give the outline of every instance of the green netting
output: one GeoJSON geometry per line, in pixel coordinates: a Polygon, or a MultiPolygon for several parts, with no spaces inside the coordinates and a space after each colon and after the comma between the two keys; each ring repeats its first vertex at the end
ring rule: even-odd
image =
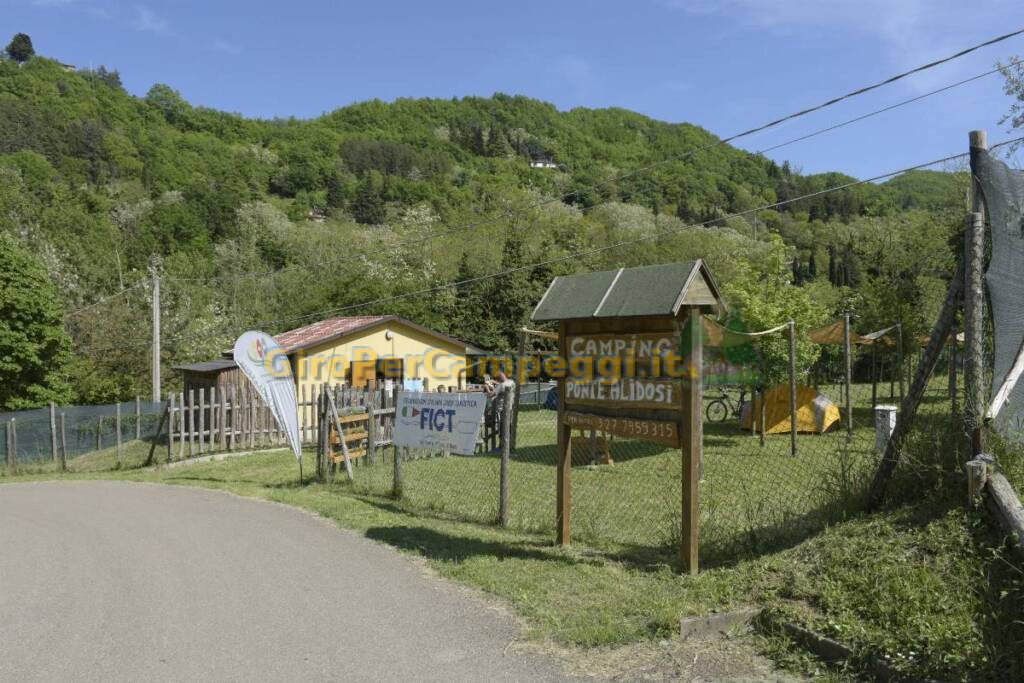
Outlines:
{"type": "MultiPolygon", "coordinates": [[[[59,450],[61,444],[60,423],[63,414],[66,457],[71,458],[114,446],[117,440],[117,404],[89,406],[57,406],[55,412],[56,442],[59,450]]],[[[0,413],[0,427],[3,437],[0,443],[7,462],[8,434],[13,431],[16,435],[16,464],[29,464],[53,460],[53,445],[51,433],[51,419],[49,407],[31,410],[0,413]]],[[[137,416],[135,402],[121,403],[120,428],[122,443],[137,440],[148,441],[155,438],[165,403],[139,402],[137,416]]]]}

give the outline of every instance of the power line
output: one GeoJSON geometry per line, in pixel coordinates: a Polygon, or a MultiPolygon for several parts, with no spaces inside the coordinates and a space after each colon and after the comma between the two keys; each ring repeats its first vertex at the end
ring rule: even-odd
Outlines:
{"type": "MultiPolygon", "coordinates": [[[[427,235],[414,240],[420,242],[446,236],[515,216],[557,202],[566,203],[584,191],[597,189],[667,164],[677,162],[702,152],[772,128],[780,124],[827,108],[849,99],[878,89],[913,75],[939,66],[991,45],[999,43],[1024,33],[1024,28],[987,40],[948,56],[919,66],[804,109],[673,157],[654,162],[606,179],[593,185],[578,188],[558,197],[549,197],[518,209],[512,209],[491,217],[427,235]]],[[[849,120],[765,149],[755,153],[761,154],[816,136],[952,89],[1001,71],[1005,68],[1022,63],[1019,61],[1003,66],[849,120]]],[[[246,274],[239,276],[217,276],[209,278],[165,278],[178,281],[220,281],[253,277],[275,276],[288,271],[330,265],[341,261],[337,260],[319,265],[296,265],[274,271],[246,274]]],[[[602,202],[587,208],[594,208],[608,202],[602,202]]],[[[406,243],[399,242],[395,247],[406,243]]]]}
{"type": "Polygon", "coordinates": [[[150,278],[145,278],[130,286],[121,289],[103,297],[92,303],[74,310],[66,312],[66,315],[71,316],[77,315],[83,312],[91,309],[125,293],[133,290],[144,284],[150,282],[150,278]]]}

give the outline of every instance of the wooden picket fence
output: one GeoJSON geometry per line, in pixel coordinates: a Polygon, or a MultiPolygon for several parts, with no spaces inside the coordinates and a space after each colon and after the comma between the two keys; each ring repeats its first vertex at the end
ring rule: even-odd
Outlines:
{"type": "MultiPolygon", "coordinates": [[[[167,423],[157,430],[166,434],[166,461],[183,460],[218,452],[247,451],[288,446],[286,435],[278,426],[269,408],[258,394],[248,385],[242,387],[232,386],[168,393],[164,419],[167,423]]],[[[358,444],[350,444],[355,451],[362,451],[368,465],[376,462],[379,449],[391,445],[394,427],[396,390],[389,390],[382,385],[370,388],[357,388],[340,384],[324,384],[311,390],[305,385],[300,387],[297,402],[300,439],[302,444],[322,446],[321,427],[328,392],[338,412],[345,416],[345,424],[354,427],[343,431],[366,434],[358,444]]],[[[491,409],[485,413],[480,446],[484,451],[498,448],[497,417],[491,409]]],[[[352,462],[359,463],[363,457],[352,457],[352,462]]]]}
{"type": "MultiPolygon", "coordinates": [[[[247,387],[227,386],[167,394],[167,460],[181,460],[211,453],[283,447],[287,445],[286,435],[278,426],[269,408],[259,395],[247,387]]],[[[324,385],[311,390],[302,385],[297,402],[300,437],[302,444],[317,444],[320,438],[317,408],[324,392],[331,391],[336,405],[347,412],[367,405],[371,400],[368,390],[339,385],[324,385]]],[[[382,387],[374,389],[374,398],[381,407],[390,407],[393,417],[393,394],[382,387]]],[[[390,443],[391,424],[381,416],[381,424],[377,432],[385,442],[390,443]]]]}

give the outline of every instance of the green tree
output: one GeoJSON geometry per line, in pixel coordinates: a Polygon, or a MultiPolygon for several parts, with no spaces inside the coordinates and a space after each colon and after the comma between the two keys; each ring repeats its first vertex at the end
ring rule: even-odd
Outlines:
{"type": "Polygon", "coordinates": [[[36,54],[30,37],[24,33],[16,33],[6,48],[6,52],[11,58],[20,63],[24,63],[36,54]]]}
{"type": "Polygon", "coordinates": [[[344,206],[345,202],[345,188],[340,175],[337,171],[328,176],[327,183],[326,194],[327,206],[331,208],[340,208],[344,206]]]}
{"type": "Polygon", "coordinates": [[[498,320],[484,313],[487,308],[491,285],[490,281],[477,279],[482,273],[473,266],[468,252],[463,252],[453,281],[466,283],[453,288],[453,295],[450,300],[449,328],[452,334],[488,350],[500,349],[504,347],[498,320]]]}
{"type": "MultiPolygon", "coordinates": [[[[792,275],[785,263],[785,249],[778,237],[773,236],[774,248],[767,254],[760,273],[749,266],[741,267],[733,278],[723,286],[724,292],[733,309],[733,316],[739,320],[731,320],[728,327],[756,331],[772,328],[791,320],[795,321],[797,332],[797,372],[803,376],[821,354],[821,347],[806,339],[806,332],[824,323],[830,312],[829,308],[821,303],[821,297],[807,287],[792,285],[792,275]]],[[[786,331],[752,339],[751,344],[759,360],[761,374],[767,387],[787,380],[788,374],[788,345],[786,331]]]]}
{"type": "Polygon", "coordinates": [[[1018,55],[1009,60],[1006,64],[1000,63],[996,65],[1001,68],[1005,80],[1004,85],[1004,92],[1014,100],[1005,116],[1000,120],[999,124],[1008,124],[1013,128],[1018,128],[1024,126],[1024,64],[1018,55]]]}
{"type": "Polygon", "coordinates": [[[65,401],[70,393],[64,372],[69,359],[70,341],[63,327],[62,313],[58,291],[45,270],[30,253],[23,249],[8,235],[0,234],[0,408],[10,410],[39,407],[50,401],[65,401]]]}
{"type": "Polygon", "coordinates": [[[373,182],[372,174],[368,174],[361,179],[354,201],[351,207],[353,218],[359,223],[364,224],[375,225],[383,223],[386,218],[386,207],[383,199],[373,182]]]}
{"type": "Polygon", "coordinates": [[[498,128],[492,128],[489,134],[486,151],[488,156],[497,158],[501,158],[513,155],[513,150],[505,133],[498,128]]]}
{"type": "Polygon", "coordinates": [[[526,256],[522,236],[514,230],[506,237],[503,247],[501,264],[499,270],[505,274],[490,280],[491,291],[485,303],[485,315],[496,322],[498,337],[494,342],[495,350],[506,351],[515,349],[519,331],[528,321],[528,316],[535,303],[535,288],[531,281],[531,271],[524,267],[530,262],[526,256]]]}

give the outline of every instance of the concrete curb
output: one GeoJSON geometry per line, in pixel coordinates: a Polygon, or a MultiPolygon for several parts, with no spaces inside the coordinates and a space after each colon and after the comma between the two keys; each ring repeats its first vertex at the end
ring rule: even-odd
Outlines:
{"type": "Polygon", "coordinates": [[[255,450],[237,452],[225,452],[174,461],[153,466],[145,469],[174,468],[197,464],[213,462],[217,462],[233,458],[242,457],[250,455],[271,453],[279,451],[287,451],[287,448],[255,450]]]}
{"type": "Polygon", "coordinates": [[[680,635],[683,640],[691,637],[704,638],[717,638],[725,636],[731,631],[737,628],[750,626],[762,611],[755,609],[742,609],[730,612],[716,613],[705,616],[680,617],[680,635]]]}
{"type": "MultiPolygon", "coordinates": [[[[763,634],[776,634],[780,632],[814,654],[824,662],[833,665],[855,660],[855,653],[852,648],[830,637],[818,633],[772,614],[767,610],[749,608],[703,616],[685,616],[680,618],[680,635],[683,640],[690,638],[715,639],[726,637],[730,632],[740,628],[752,628],[763,634]]],[[[886,661],[874,655],[860,661],[859,667],[877,681],[907,680],[906,676],[895,669],[886,661]]]]}

